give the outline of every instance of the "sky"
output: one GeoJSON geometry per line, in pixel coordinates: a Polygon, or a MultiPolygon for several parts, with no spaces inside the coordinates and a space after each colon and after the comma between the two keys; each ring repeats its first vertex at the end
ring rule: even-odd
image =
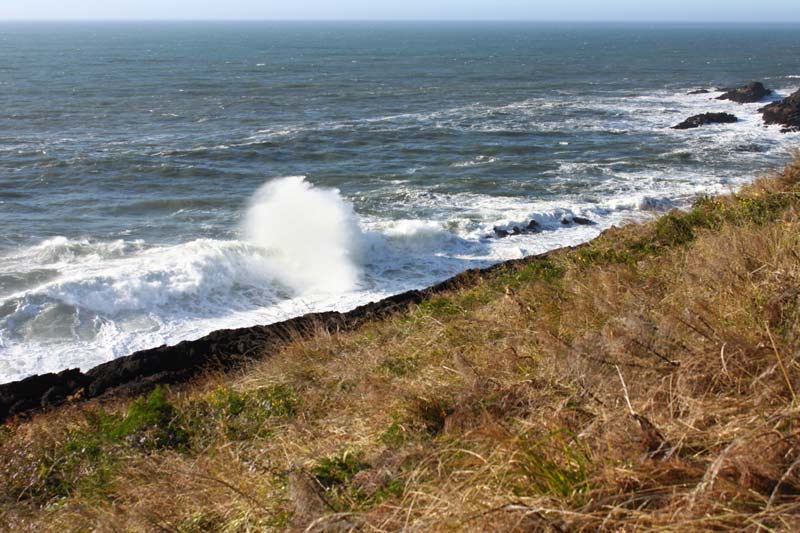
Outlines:
{"type": "Polygon", "coordinates": [[[0,0],[0,20],[32,19],[57,20],[65,19],[182,20],[216,19],[327,20],[535,20],[618,21],[759,22],[800,22],[800,0],[771,0],[765,4],[751,0],[518,0],[141,0],[0,0]]]}

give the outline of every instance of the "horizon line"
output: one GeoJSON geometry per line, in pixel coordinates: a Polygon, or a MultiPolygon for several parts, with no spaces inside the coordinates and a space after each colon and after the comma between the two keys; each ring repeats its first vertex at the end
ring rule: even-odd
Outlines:
{"type": "Polygon", "coordinates": [[[29,23],[42,22],[133,22],[178,22],[185,23],[208,22],[250,22],[254,23],[265,22],[291,23],[407,23],[556,23],[605,24],[611,23],[622,24],[729,24],[733,25],[772,24],[787,25],[800,23],[800,19],[794,20],[777,20],[773,19],[757,20],[712,20],[708,19],[698,20],[671,19],[665,20],[643,19],[602,19],[598,20],[572,19],[442,19],[387,19],[383,18],[365,19],[331,18],[316,19],[304,18],[212,18],[49,18],[14,18],[0,19],[0,24],[23,22],[29,23]]]}

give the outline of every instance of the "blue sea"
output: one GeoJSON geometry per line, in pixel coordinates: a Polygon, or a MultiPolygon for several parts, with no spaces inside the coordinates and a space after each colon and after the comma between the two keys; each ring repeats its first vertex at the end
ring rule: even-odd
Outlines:
{"type": "Polygon", "coordinates": [[[759,105],[714,100],[719,88],[760,80],[782,97],[800,88],[800,25],[749,25],[454,23],[15,23],[0,23],[0,383],[70,367],[88,368],[139,349],[196,338],[217,329],[264,324],[311,311],[348,308],[407,289],[423,287],[463,270],[585,241],[609,227],[688,205],[696,195],[729,191],[786,161],[800,138],[760,124],[759,105]],[[734,112],[740,122],[686,131],[669,129],[688,116],[707,111],[734,112]],[[492,229],[526,224],[535,219],[543,231],[498,239],[492,229]],[[595,225],[568,223],[575,216],[590,218],[595,225]],[[710,94],[686,94],[707,87],[710,94]]]}

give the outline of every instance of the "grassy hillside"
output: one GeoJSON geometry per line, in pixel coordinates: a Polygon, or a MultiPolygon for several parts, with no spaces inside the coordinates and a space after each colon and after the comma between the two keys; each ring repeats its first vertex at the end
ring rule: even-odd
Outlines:
{"type": "Polygon", "coordinates": [[[521,267],[502,269],[391,318],[342,335],[320,334],[297,342],[236,374],[212,375],[139,398],[81,402],[0,428],[0,522],[10,530],[260,531],[269,529],[390,531],[395,530],[688,531],[726,529],[789,531],[800,529],[800,225],[800,165],[799,161],[732,196],[700,199],[690,212],[674,212],[650,223],[609,230],[587,246],[558,251],[521,267]]]}

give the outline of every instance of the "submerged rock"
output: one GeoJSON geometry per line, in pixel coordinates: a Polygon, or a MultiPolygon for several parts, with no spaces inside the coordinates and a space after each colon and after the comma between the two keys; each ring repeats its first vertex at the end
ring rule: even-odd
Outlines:
{"type": "Polygon", "coordinates": [[[738,118],[732,114],[726,113],[702,113],[704,114],[695,115],[672,127],[672,129],[677,129],[679,130],[697,128],[704,125],[723,123],[733,123],[737,122],[738,118]]]}
{"type": "Polygon", "coordinates": [[[707,94],[711,92],[707,89],[705,89],[701,88],[701,89],[694,90],[687,93],[688,95],[692,95],[707,94]]]}
{"type": "Polygon", "coordinates": [[[788,97],[780,101],[772,103],[759,109],[763,116],[764,123],[768,125],[777,124],[785,126],[781,131],[785,133],[788,132],[800,131],[800,89],[788,97]]]}
{"type": "Polygon", "coordinates": [[[772,94],[772,90],[768,89],[760,82],[752,82],[741,87],[729,89],[725,89],[725,92],[716,99],[721,100],[728,100],[740,103],[750,103],[757,102],[772,94]]]}

